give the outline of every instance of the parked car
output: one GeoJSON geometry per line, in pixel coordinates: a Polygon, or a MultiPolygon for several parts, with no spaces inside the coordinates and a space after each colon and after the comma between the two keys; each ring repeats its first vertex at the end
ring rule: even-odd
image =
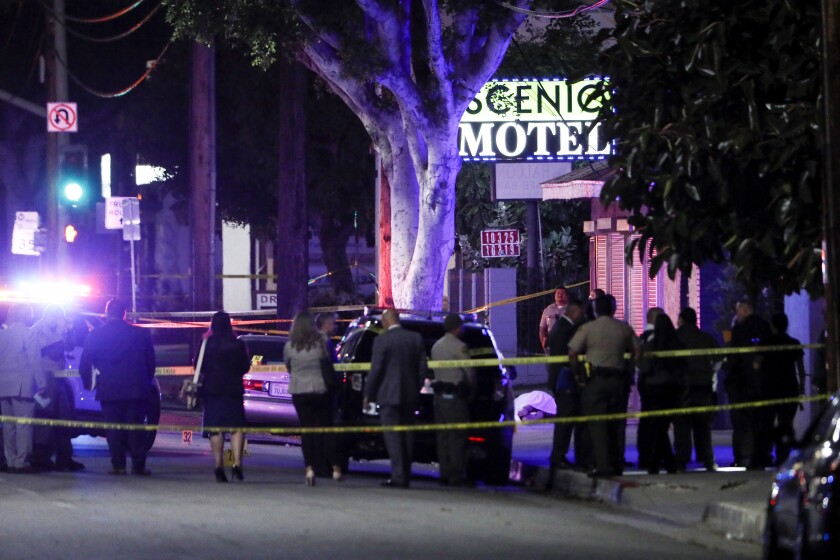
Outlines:
{"type": "Polygon", "coordinates": [[[764,556],[767,560],[782,558],[840,558],[840,393],[836,393],[822,412],[812,423],[801,440],[796,442],[789,456],[781,465],[772,484],[768,504],[764,538],[764,556]]]}
{"type": "Polygon", "coordinates": [[[238,338],[244,342],[252,364],[251,369],[243,378],[245,418],[248,423],[254,425],[268,425],[282,427],[300,425],[288,390],[289,375],[284,366],[279,372],[277,366],[283,366],[284,348],[289,339],[285,336],[252,334],[245,334],[238,338]]]}
{"type": "MultiPolygon", "coordinates": [[[[295,426],[299,425],[288,391],[289,374],[285,371],[261,372],[259,366],[254,366],[244,377],[246,419],[254,425],[295,426]]],[[[501,428],[474,430],[469,434],[469,476],[475,480],[482,480],[489,484],[504,484],[508,481],[511,455],[513,428],[501,428]]],[[[477,378],[476,397],[470,406],[472,421],[500,421],[513,419],[512,372],[501,365],[476,368],[477,378]]],[[[350,324],[337,348],[338,361],[344,363],[370,363],[374,339],[382,332],[381,311],[370,311],[350,324]]],[[[338,424],[348,426],[368,426],[379,425],[378,411],[362,411],[363,390],[367,372],[349,372],[344,375],[338,398],[338,424]]],[[[381,433],[355,433],[341,436],[341,444],[347,458],[364,459],[385,459],[387,455],[381,433]]],[[[476,322],[475,317],[467,316],[462,337],[473,358],[501,358],[489,328],[476,322]]],[[[242,335],[250,354],[264,365],[281,364],[286,337],[263,335],[242,335]]],[[[433,344],[444,335],[443,316],[413,315],[401,314],[402,327],[421,333],[429,353],[433,344]]],[[[415,433],[415,461],[434,462],[436,458],[435,432],[424,431],[415,433]]],[[[432,392],[424,389],[420,396],[416,419],[420,423],[433,423],[432,392]]]]}

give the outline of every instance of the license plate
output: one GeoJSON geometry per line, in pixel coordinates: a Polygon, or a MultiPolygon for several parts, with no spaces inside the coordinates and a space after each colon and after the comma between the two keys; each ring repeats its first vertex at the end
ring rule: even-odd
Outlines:
{"type": "Polygon", "coordinates": [[[288,385],[280,383],[271,383],[269,387],[269,395],[275,397],[288,397],[288,385]]]}

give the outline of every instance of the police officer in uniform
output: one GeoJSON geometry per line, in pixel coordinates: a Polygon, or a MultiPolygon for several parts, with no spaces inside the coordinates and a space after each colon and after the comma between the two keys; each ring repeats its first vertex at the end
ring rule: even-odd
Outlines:
{"type": "MultiPolygon", "coordinates": [[[[613,319],[614,308],[608,296],[601,296],[595,299],[596,319],[581,326],[569,343],[569,358],[578,379],[584,386],[582,394],[582,410],[583,416],[622,413],[627,411],[627,388],[633,371],[632,364],[639,356],[639,341],[629,324],[613,319]],[[588,377],[583,373],[578,356],[585,353],[590,367],[588,377]],[[630,353],[631,359],[629,363],[624,358],[624,353],[630,353]]],[[[623,470],[623,434],[626,424],[626,420],[592,422],[588,425],[592,443],[595,467],[590,476],[607,476],[620,475],[623,470]]]]}
{"type": "MultiPolygon", "coordinates": [[[[470,422],[469,403],[473,395],[475,386],[475,376],[473,368],[463,367],[434,368],[434,414],[436,423],[445,424],[470,422]]],[[[468,436],[465,430],[442,430],[437,433],[437,448],[441,485],[464,486],[469,484],[465,477],[468,436]]],[[[433,345],[431,352],[431,360],[464,360],[470,358],[466,344],[459,338],[463,322],[458,314],[448,314],[443,321],[446,334],[433,345]]]]}

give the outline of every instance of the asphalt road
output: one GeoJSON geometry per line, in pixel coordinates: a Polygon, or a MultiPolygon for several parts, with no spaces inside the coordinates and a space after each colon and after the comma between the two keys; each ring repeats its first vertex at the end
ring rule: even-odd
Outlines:
{"type": "Polygon", "coordinates": [[[451,489],[437,487],[433,466],[417,466],[419,476],[408,490],[383,489],[377,483],[388,473],[385,462],[353,463],[353,471],[342,483],[320,478],[315,488],[305,487],[299,447],[279,445],[249,445],[244,483],[217,484],[213,477],[208,441],[198,438],[188,447],[177,434],[162,434],[147,463],[154,473],[148,478],[108,475],[109,461],[103,439],[83,438],[76,439],[77,458],[89,467],[83,472],[33,475],[0,474],[0,556],[3,560],[68,558],[99,559],[182,559],[341,558],[367,560],[390,558],[505,558],[593,558],[649,559],[654,558],[731,558],[735,555],[707,548],[715,535],[680,537],[658,523],[597,504],[556,500],[512,486],[503,488],[451,489]]]}

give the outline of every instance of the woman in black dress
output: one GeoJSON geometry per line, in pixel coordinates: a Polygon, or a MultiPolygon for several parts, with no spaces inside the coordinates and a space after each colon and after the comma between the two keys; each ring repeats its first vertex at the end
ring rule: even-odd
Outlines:
{"type": "MultiPolygon", "coordinates": [[[[233,332],[230,317],[226,312],[217,312],[212,317],[210,330],[205,336],[205,349],[201,368],[203,393],[205,402],[203,423],[205,432],[209,434],[211,446],[215,462],[215,475],[217,482],[228,482],[223,466],[224,433],[219,428],[243,428],[245,424],[242,377],[251,367],[244,343],[236,338],[233,332]]],[[[244,431],[234,430],[230,435],[233,460],[232,477],[237,480],[243,480],[242,459],[244,445],[244,431]]]]}

